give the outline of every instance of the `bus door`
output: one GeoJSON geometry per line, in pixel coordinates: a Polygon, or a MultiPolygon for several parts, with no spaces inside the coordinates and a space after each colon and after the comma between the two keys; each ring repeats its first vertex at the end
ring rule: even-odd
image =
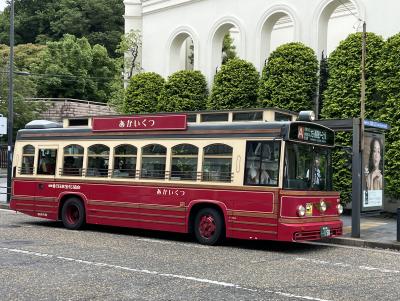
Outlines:
{"type": "Polygon", "coordinates": [[[53,145],[48,145],[44,146],[38,146],[38,152],[36,168],[36,177],[38,181],[36,183],[35,199],[36,203],[36,211],[39,216],[40,213],[42,217],[47,217],[51,207],[54,206],[54,203],[57,196],[55,195],[54,182],[58,167],[57,164],[58,147],[53,145]]]}

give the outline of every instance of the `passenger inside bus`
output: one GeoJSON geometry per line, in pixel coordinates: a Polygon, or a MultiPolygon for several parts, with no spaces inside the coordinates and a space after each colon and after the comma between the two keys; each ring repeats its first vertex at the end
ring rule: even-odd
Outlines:
{"type": "Polygon", "coordinates": [[[263,166],[261,167],[263,168],[257,168],[253,165],[251,165],[248,174],[247,180],[247,184],[255,184],[260,185],[258,184],[265,185],[272,184],[276,184],[276,181],[272,179],[272,178],[269,171],[263,166]]]}

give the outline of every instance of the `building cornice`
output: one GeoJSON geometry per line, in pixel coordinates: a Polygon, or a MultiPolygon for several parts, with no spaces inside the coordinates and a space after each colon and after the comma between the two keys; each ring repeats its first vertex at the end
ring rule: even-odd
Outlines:
{"type": "Polygon", "coordinates": [[[154,13],[176,7],[188,5],[193,3],[196,2],[205,1],[203,0],[142,0],[143,14],[144,15],[146,15],[154,13]]]}

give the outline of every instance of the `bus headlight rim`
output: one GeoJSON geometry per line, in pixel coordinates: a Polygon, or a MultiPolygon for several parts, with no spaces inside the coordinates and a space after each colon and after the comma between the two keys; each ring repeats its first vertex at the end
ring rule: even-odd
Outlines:
{"type": "Polygon", "coordinates": [[[306,212],[306,210],[304,206],[303,205],[299,205],[297,208],[297,215],[300,217],[304,217],[306,212]]]}
{"type": "Polygon", "coordinates": [[[327,209],[327,205],[325,201],[321,200],[319,206],[320,204],[319,208],[321,212],[325,212],[327,209]]]}
{"type": "Polygon", "coordinates": [[[338,214],[341,215],[343,212],[343,206],[339,203],[340,204],[336,204],[338,205],[336,206],[338,214]]]}

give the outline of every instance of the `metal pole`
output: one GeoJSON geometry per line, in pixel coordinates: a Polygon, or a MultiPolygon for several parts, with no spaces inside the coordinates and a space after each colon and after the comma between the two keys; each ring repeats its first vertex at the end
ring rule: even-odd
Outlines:
{"type": "Polygon", "coordinates": [[[8,140],[7,147],[8,145],[7,154],[7,202],[10,202],[11,194],[12,170],[12,157],[13,135],[13,117],[14,113],[13,106],[13,94],[14,90],[13,83],[14,61],[14,0],[11,0],[10,23],[10,51],[9,60],[10,58],[9,65],[9,83],[8,106],[8,113],[7,136],[8,140]]]}
{"type": "Polygon", "coordinates": [[[362,49],[361,70],[361,96],[360,100],[361,108],[360,114],[361,122],[360,145],[360,150],[362,154],[364,147],[364,128],[365,110],[365,106],[366,82],[365,84],[366,70],[365,66],[366,60],[366,23],[364,20],[363,24],[362,43],[362,49]]]}
{"type": "Polygon", "coordinates": [[[352,225],[351,230],[352,228],[351,236],[355,238],[360,238],[360,223],[361,199],[361,175],[362,171],[361,170],[360,151],[359,147],[360,137],[360,118],[353,118],[353,130],[352,153],[352,225]]]}
{"type": "Polygon", "coordinates": [[[400,242],[400,207],[398,208],[397,209],[397,241],[400,242]]]}

